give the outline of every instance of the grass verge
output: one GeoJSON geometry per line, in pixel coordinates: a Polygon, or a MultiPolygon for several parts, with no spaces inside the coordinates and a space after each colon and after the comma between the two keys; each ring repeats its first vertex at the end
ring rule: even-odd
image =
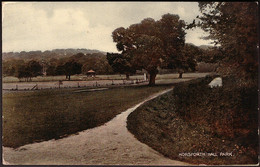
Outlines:
{"type": "Polygon", "coordinates": [[[75,89],[48,90],[44,90],[32,92],[10,92],[6,94],[3,94],[3,146],[11,147],[15,148],[27,144],[52,139],[58,139],[71,134],[101,125],[110,120],[118,114],[127,109],[135,104],[140,102],[152,94],[171,87],[170,85],[162,85],[151,87],[146,86],[130,87],[123,87],[113,88],[101,91],[93,92],[76,92],[75,89]]]}
{"type": "MultiPolygon", "coordinates": [[[[125,80],[127,76],[123,75],[116,74],[114,75],[96,75],[96,78],[86,77],[86,75],[72,75],[71,77],[71,81],[80,81],[85,80],[89,81],[96,80],[125,80]]],[[[57,81],[61,80],[65,82],[66,78],[63,74],[63,76],[43,76],[33,77],[31,82],[44,82],[57,81]]],[[[156,80],[169,79],[177,79],[179,74],[175,73],[176,74],[158,74],[156,78],[156,80]]],[[[192,79],[199,77],[203,77],[207,74],[210,74],[208,73],[184,73],[182,78],[189,79],[187,78],[192,79]]],[[[3,83],[15,83],[19,82],[19,79],[16,77],[10,76],[2,77],[3,83]]],[[[144,76],[139,74],[131,76],[130,75],[130,80],[133,80],[137,79],[141,80],[144,79],[144,76]]]]}
{"type": "Polygon", "coordinates": [[[175,86],[174,90],[146,103],[129,115],[127,123],[127,127],[131,133],[133,133],[137,139],[153,148],[159,152],[172,159],[184,161],[195,164],[223,165],[238,164],[258,164],[257,106],[257,87],[244,88],[235,86],[235,82],[229,79],[223,79],[224,86],[212,89],[208,87],[208,84],[214,77],[207,77],[202,79],[198,79],[184,83],[180,83],[175,86]]]}
{"type": "MultiPolygon", "coordinates": [[[[101,80],[125,80],[126,78],[126,76],[124,75],[120,75],[116,74],[114,75],[96,75],[96,77],[92,78],[93,77],[88,77],[85,75],[72,75],[71,77],[71,81],[84,81],[101,80]]],[[[67,80],[65,75],[61,75],[63,76],[39,76],[31,78],[32,80],[29,82],[45,82],[58,81],[60,80],[65,81],[67,80]]],[[[3,77],[3,83],[13,83],[20,82],[20,81],[17,77],[9,76],[5,76],[7,77],[3,77]]],[[[133,75],[135,76],[130,76],[130,79],[134,80],[135,79],[143,79],[143,75],[133,75]]],[[[25,82],[24,78],[23,80],[22,78],[22,82],[25,82]]]]}

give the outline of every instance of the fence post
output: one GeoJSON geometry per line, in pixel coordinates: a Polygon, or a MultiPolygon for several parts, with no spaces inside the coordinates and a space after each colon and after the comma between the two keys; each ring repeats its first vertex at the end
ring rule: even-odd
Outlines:
{"type": "Polygon", "coordinates": [[[64,84],[63,83],[62,80],[59,80],[58,82],[59,88],[60,90],[60,85],[64,84]]]}

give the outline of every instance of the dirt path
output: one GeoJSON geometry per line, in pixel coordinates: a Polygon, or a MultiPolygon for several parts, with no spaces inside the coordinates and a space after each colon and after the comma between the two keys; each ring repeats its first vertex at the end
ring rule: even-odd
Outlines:
{"type": "Polygon", "coordinates": [[[150,165],[188,165],[187,163],[179,162],[181,161],[170,160],[146,145],[140,142],[127,130],[126,125],[127,116],[143,103],[162,94],[170,90],[168,90],[158,93],[133,107],[118,115],[113,119],[104,125],[102,126],[87,130],[81,132],[77,135],[70,136],[59,140],[51,140],[39,143],[30,144],[20,147],[17,149],[3,147],[3,156],[6,162],[10,164],[21,165],[88,165],[86,164],[96,165],[100,164],[105,165],[150,165]]]}

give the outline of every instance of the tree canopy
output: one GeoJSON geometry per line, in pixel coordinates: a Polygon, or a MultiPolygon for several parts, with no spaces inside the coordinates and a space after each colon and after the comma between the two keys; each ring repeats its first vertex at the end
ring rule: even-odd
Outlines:
{"type": "Polygon", "coordinates": [[[222,72],[229,74],[235,75],[245,79],[253,79],[253,80],[257,78],[258,57],[257,50],[258,39],[257,28],[257,24],[259,20],[257,13],[258,13],[257,6],[257,2],[199,2],[200,11],[202,12],[202,16],[198,18],[200,18],[201,22],[199,25],[206,31],[211,34],[207,38],[215,40],[215,44],[219,44],[221,51],[223,55],[222,64],[225,65],[223,69],[227,69],[222,72]]]}
{"type": "Polygon", "coordinates": [[[23,78],[25,78],[27,81],[33,77],[38,77],[36,76],[42,75],[42,67],[39,62],[32,60],[30,61],[25,64],[23,64],[19,66],[17,66],[17,71],[15,75],[17,77],[20,79],[23,78]]]}
{"type": "MultiPolygon", "coordinates": [[[[144,69],[150,74],[149,85],[155,85],[155,78],[158,72],[158,67],[173,68],[177,68],[176,63],[182,64],[187,63],[183,60],[185,60],[185,54],[182,54],[182,50],[184,46],[185,40],[185,25],[184,21],[180,19],[178,15],[168,14],[164,14],[160,20],[156,21],[151,18],[147,18],[143,20],[138,24],[134,24],[126,28],[121,27],[116,29],[112,32],[113,41],[116,42],[117,49],[121,52],[122,56],[128,60],[134,68],[139,69],[139,70],[144,69]]],[[[181,68],[184,67],[180,65],[177,67],[181,68]]]]}
{"type": "Polygon", "coordinates": [[[81,72],[82,64],[78,63],[74,61],[70,61],[66,62],[63,66],[64,74],[67,76],[65,77],[69,79],[67,80],[70,80],[70,76],[73,75],[82,73],[81,72]]]}
{"type": "Polygon", "coordinates": [[[133,74],[137,71],[135,69],[130,62],[131,61],[127,59],[128,57],[118,53],[107,53],[107,58],[108,62],[112,68],[114,72],[118,72],[122,74],[126,74],[126,79],[129,79],[129,75],[133,74]]]}

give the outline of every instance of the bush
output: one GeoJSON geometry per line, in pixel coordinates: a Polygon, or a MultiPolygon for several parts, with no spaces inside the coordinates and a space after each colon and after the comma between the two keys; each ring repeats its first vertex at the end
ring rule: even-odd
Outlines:
{"type": "Polygon", "coordinates": [[[257,86],[248,87],[238,86],[232,77],[223,77],[223,87],[210,88],[208,85],[217,75],[212,75],[206,77],[183,83],[176,84],[173,91],[168,93],[148,102],[129,115],[127,126],[130,131],[141,141],[170,158],[181,160],[196,164],[202,163],[205,164],[252,164],[257,163],[258,158],[258,136],[257,131],[258,127],[257,118],[257,101],[258,97],[257,92],[257,86]],[[219,156],[215,157],[206,156],[204,157],[185,157],[178,155],[181,153],[195,153],[197,152],[209,153],[232,152],[232,157],[219,156]]]}
{"type": "Polygon", "coordinates": [[[224,83],[223,87],[211,88],[207,84],[216,76],[212,76],[204,79],[199,79],[192,83],[180,84],[176,86],[173,92],[175,99],[175,103],[178,107],[176,111],[182,118],[188,121],[192,121],[201,124],[207,123],[211,127],[211,132],[225,137],[233,139],[239,137],[244,137],[248,136],[250,132],[256,132],[257,116],[257,87],[240,87],[234,86],[234,83],[232,79],[227,77],[222,79],[224,83]]]}
{"type": "Polygon", "coordinates": [[[201,62],[197,64],[197,68],[196,66],[198,72],[214,72],[216,70],[217,66],[217,64],[213,63],[207,63],[201,62]]]}

